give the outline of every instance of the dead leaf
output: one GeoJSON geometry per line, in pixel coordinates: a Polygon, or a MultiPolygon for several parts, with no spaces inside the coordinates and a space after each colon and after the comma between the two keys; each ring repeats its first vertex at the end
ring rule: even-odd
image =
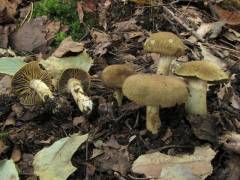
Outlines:
{"type": "Polygon", "coordinates": [[[95,43],[99,44],[100,43],[106,43],[111,41],[111,37],[107,34],[104,32],[100,32],[93,30],[92,32],[91,30],[91,35],[95,43]]]}
{"type": "Polygon", "coordinates": [[[128,153],[127,146],[122,146],[118,144],[114,137],[111,137],[110,140],[102,144],[101,147],[103,147],[103,150],[104,154],[95,158],[95,163],[104,171],[110,170],[116,171],[120,173],[124,176],[129,170],[130,166],[129,157],[128,153]]]}
{"type": "Polygon", "coordinates": [[[11,157],[11,159],[15,162],[17,162],[21,160],[21,156],[22,156],[21,150],[15,147],[12,152],[11,157]]]}
{"type": "Polygon", "coordinates": [[[46,26],[46,32],[47,30],[46,39],[48,40],[53,39],[57,33],[61,30],[61,25],[59,21],[47,21],[46,26]]]}
{"type": "Polygon", "coordinates": [[[77,10],[79,18],[80,23],[83,23],[84,14],[82,6],[82,4],[79,0],[77,3],[77,10]]]}
{"type": "Polygon", "coordinates": [[[96,11],[97,10],[96,5],[96,1],[92,0],[84,0],[86,1],[82,2],[82,6],[84,11],[90,13],[92,13],[96,11]]]}
{"type": "Polygon", "coordinates": [[[36,154],[34,158],[33,164],[34,170],[34,174],[39,176],[41,180],[66,180],[68,176],[72,174],[76,169],[71,163],[71,159],[73,155],[82,144],[88,139],[88,134],[82,135],[75,134],[71,136],[63,138],[59,140],[49,147],[43,149],[36,154]]]}
{"type": "Polygon", "coordinates": [[[46,52],[48,49],[48,45],[47,47],[48,42],[46,38],[46,26],[45,28],[46,23],[46,19],[45,19],[41,17],[40,18],[36,18],[27,23],[26,23],[21,27],[14,33],[10,36],[10,41],[13,48],[18,51],[31,52],[39,53],[40,52],[46,52]]]}
{"type": "Polygon", "coordinates": [[[131,19],[127,21],[124,21],[113,24],[114,29],[115,27],[114,32],[122,32],[137,31],[141,29],[141,27],[137,25],[136,26],[136,21],[135,19],[131,19]]]}
{"type": "Polygon", "coordinates": [[[84,49],[84,44],[79,42],[74,42],[70,36],[68,37],[62,41],[60,45],[55,51],[52,55],[59,58],[63,57],[65,55],[70,52],[73,53],[81,53],[84,49]]]}
{"type": "MultiPolygon", "coordinates": [[[[127,1],[133,2],[137,4],[144,5],[159,5],[163,4],[162,0],[129,0],[127,1]]],[[[125,1],[127,0],[123,0],[125,1]]]]}
{"type": "Polygon", "coordinates": [[[240,11],[229,11],[224,9],[217,5],[213,5],[212,7],[213,9],[219,17],[220,20],[226,22],[226,24],[228,24],[234,26],[240,25],[240,11]]]}
{"type": "Polygon", "coordinates": [[[22,153],[22,158],[20,162],[18,162],[18,165],[20,174],[31,174],[32,176],[33,172],[33,169],[32,164],[33,160],[33,156],[32,154],[28,154],[24,153],[23,155],[22,153]]]}
{"type": "Polygon", "coordinates": [[[2,153],[4,153],[8,148],[7,144],[6,146],[5,144],[1,139],[0,141],[0,155],[1,157],[2,153]]]}
{"type": "Polygon", "coordinates": [[[2,94],[9,95],[11,91],[11,80],[12,78],[10,76],[6,75],[0,80],[0,96],[2,94]]]}
{"type": "Polygon", "coordinates": [[[224,164],[226,164],[228,175],[227,173],[227,178],[225,179],[230,180],[236,180],[240,179],[240,159],[239,155],[234,155],[236,156],[232,156],[231,159],[227,160],[224,164]]]}
{"type": "Polygon", "coordinates": [[[173,168],[176,170],[177,167],[177,171],[182,175],[186,178],[188,176],[196,176],[200,179],[204,179],[209,175],[211,174],[213,169],[211,164],[211,160],[215,157],[216,153],[208,146],[204,146],[206,147],[197,147],[196,146],[195,151],[192,155],[188,155],[172,156],[157,152],[151,154],[147,154],[139,156],[134,162],[132,167],[132,171],[135,173],[145,174],[148,178],[152,178],[161,179],[161,177],[163,177],[167,180],[174,180],[176,179],[169,178],[172,174],[167,175],[166,170],[169,174],[169,171],[176,173],[173,171],[169,169],[173,168]]]}
{"type": "Polygon", "coordinates": [[[107,53],[108,49],[107,49],[111,44],[111,42],[107,42],[105,43],[101,43],[96,46],[94,50],[94,55],[102,57],[101,56],[107,53]]]}
{"type": "Polygon", "coordinates": [[[111,5],[112,1],[113,0],[104,0],[99,6],[99,10],[98,8],[99,14],[99,21],[98,21],[100,26],[102,26],[106,31],[107,27],[107,17],[108,11],[111,5]]]}
{"type": "Polygon", "coordinates": [[[133,32],[128,32],[124,33],[124,37],[127,41],[134,38],[144,36],[144,33],[140,31],[131,31],[133,32]]]}
{"type": "Polygon", "coordinates": [[[223,143],[225,149],[232,152],[236,153],[240,155],[240,134],[238,134],[234,132],[229,132],[225,134],[225,135],[220,138],[220,142],[223,143]]]}
{"type": "Polygon", "coordinates": [[[0,11],[0,21],[1,25],[3,23],[9,23],[14,21],[14,18],[17,13],[17,8],[18,6],[21,2],[21,0],[11,0],[13,1],[5,0],[0,0],[0,6],[1,4],[0,11]]]}
{"type": "Polygon", "coordinates": [[[220,116],[217,114],[212,114],[205,117],[203,117],[195,115],[189,115],[188,114],[187,119],[191,125],[191,127],[194,133],[199,139],[204,140],[211,141],[209,142],[215,143],[218,141],[219,133],[220,133],[219,130],[220,128],[218,127],[220,116]]]}
{"type": "Polygon", "coordinates": [[[0,26],[0,41],[1,39],[0,44],[0,48],[7,48],[8,46],[8,37],[10,30],[9,31],[9,26],[0,26]]]}

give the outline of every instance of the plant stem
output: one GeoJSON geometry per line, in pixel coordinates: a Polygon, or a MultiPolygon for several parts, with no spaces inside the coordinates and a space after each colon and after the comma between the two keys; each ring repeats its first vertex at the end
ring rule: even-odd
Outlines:
{"type": "Polygon", "coordinates": [[[157,134],[159,129],[161,125],[161,123],[159,115],[159,106],[146,106],[146,126],[147,130],[148,130],[153,134],[157,134]]]}
{"type": "Polygon", "coordinates": [[[189,94],[188,99],[185,105],[187,113],[190,114],[195,115],[199,115],[203,116],[207,115],[207,82],[199,79],[189,79],[188,82],[189,94]]]}
{"type": "Polygon", "coordinates": [[[171,63],[173,59],[173,57],[169,56],[164,56],[160,57],[158,65],[157,72],[156,74],[167,75],[169,75],[170,67],[171,63]]]}
{"type": "Polygon", "coordinates": [[[51,91],[47,85],[42,81],[38,79],[34,79],[30,81],[30,87],[34,89],[37,93],[40,98],[41,98],[43,102],[45,102],[47,97],[52,98],[53,98],[53,95],[51,91]]]}
{"type": "Polygon", "coordinates": [[[67,85],[69,93],[70,91],[72,95],[81,112],[86,113],[88,113],[92,111],[93,105],[92,101],[89,97],[85,95],[80,81],[76,79],[72,78],[68,80],[68,85],[67,85]]]}

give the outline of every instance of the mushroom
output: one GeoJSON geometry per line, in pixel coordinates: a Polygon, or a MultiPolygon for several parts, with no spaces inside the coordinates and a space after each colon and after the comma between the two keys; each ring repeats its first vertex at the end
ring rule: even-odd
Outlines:
{"type": "Polygon", "coordinates": [[[89,113],[91,112],[93,107],[93,103],[91,99],[83,92],[88,89],[90,84],[90,77],[88,73],[80,69],[75,69],[71,68],[62,72],[62,73],[60,76],[58,83],[58,89],[62,92],[64,92],[71,93],[77,105],[81,112],[85,113],[89,113]]]}
{"type": "Polygon", "coordinates": [[[179,105],[183,103],[187,100],[188,93],[187,86],[184,81],[180,79],[173,76],[167,76],[152,74],[154,75],[148,74],[137,74],[128,77],[123,84],[123,94],[136,103],[142,105],[146,105],[146,126],[148,130],[154,134],[157,134],[159,129],[161,125],[159,114],[159,108],[165,108],[172,107],[178,104],[179,105]]]}
{"type": "Polygon", "coordinates": [[[174,34],[170,32],[158,32],[150,35],[150,37],[145,41],[144,45],[144,49],[146,52],[153,53],[160,53],[161,55],[157,69],[157,74],[168,75],[170,70],[170,67],[172,60],[185,54],[185,47],[182,41],[179,37],[174,34]]]}
{"type": "Polygon", "coordinates": [[[222,80],[228,79],[229,75],[222,70],[215,64],[208,61],[192,61],[183,64],[175,68],[175,74],[186,78],[188,82],[189,96],[187,101],[185,105],[186,106],[186,110],[188,114],[204,116],[207,115],[207,82],[214,82],[222,80]]]}
{"type": "Polygon", "coordinates": [[[123,95],[121,90],[122,86],[123,83],[126,78],[131,75],[134,74],[134,71],[130,64],[118,64],[116,65],[110,65],[104,69],[101,75],[101,78],[106,86],[114,89],[114,96],[118,104],[118,106],[121,106],[122,104],[123,95]]]}
{"type": "Polygon", "coordinates": [[[30,106],[40,104],[44,102],[49,98],[54,99],[53,95],[51,91],[51,80],[46,70],[45,70],[40,66],[38,62],[34,61],[29,63],[25,65],[20,69],[16,72],[12,79],[12,89],[15,94],[19,97],[20,101],[21,104],[30,106]]]}

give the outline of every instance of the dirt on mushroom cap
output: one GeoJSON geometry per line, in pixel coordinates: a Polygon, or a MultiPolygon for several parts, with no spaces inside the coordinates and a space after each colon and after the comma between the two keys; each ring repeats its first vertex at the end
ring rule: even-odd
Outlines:
{"type": "Polygon", "coordinates": [[[180,104],[184,103],[187,99],[188,93],[187,86],[184,81],[178,78],[170,76],[164,76],[153,74],[137,74],[131,76],[126,79],[123,85],[123,94],[129,98],[131,100],[137,103],[138,104],[150,106],[159,106],[164,108],[168,107],[172,107],[176,105],[176,104],[180,104]]]}
{"type": "Polygon", "coordinates": [[[101,79],[102,79],[105,85],[111,88],[121,88],[124,81],[127,77],[135,73],[131,65],[125,64],[118,64],[116,65],[111,65],[105,68],[102,73],[101,75],[101,79]]]}
{"type": "Polygon", "coordinates": [[[185,52],[185,46],[180,38],[174,34],[170,32],[157,32],[159,33],[154,33],[150,35],[150,36],[146,41],[144,45],[144,50],[147,52],[159,53],[164,56],[174,56],[178,57],[182,56],[185,52]]]}
{"type": "Polygon", "coordinates": [[[12,88],[14,93],[19,97],[21,104],[25,105],[29,105],[29,106],[38,104],[42,103],[42,101],[40,97],[38,96],[37,92],[30,87],[30,81],[34,79],[37,79],[43,81],[51,90],[51,80],[46,70],[42,69],[38,62],[34,62],[36,61],[32,62],[31,62],[22,67],[13,77],[12,82],[12,88]]]}
{"type": "Polygon", "coordinates": [[[181,76],[196,77],[202,80],[209,81],[216,81],[228,79],[229,75],[227,73],[220,69],[220,67],[213,63],[206,61],[192,61],[180,65],[180,66],[176,68],[175,73],[176,74],[181,76]]]}

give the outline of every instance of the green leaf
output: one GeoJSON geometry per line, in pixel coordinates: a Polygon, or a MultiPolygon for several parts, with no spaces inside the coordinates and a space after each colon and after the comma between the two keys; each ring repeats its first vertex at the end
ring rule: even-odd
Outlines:
{"type": "Polygon", "coordinates": [[[4,58],[0,58],[0,74],[5,74],[13,76],[18,70],[26,64],[23,60],[23,58],[21,57],[2,57],[4,58]]]}
{"type": "Polygon", "coordinates": [[[17,171],[14,163],[13,160],[9,160],[5,159],[5,160],[0,161],[0,179],[3,180],[19,180],[18,172],[17,171]]]}
{"type": "Polygon", "coordinates": [[[80,145],[82,145],[88,138],[88,134],[82,135],[75,134],[73,135],[59,140],[49,147],[43,149],[36,154],[34,158],[33,164],[34,170],[34,174],[40,177],[41,180],[65,180],[77,169],[71,164],[71,159],[74,153],[76,152],[80,145]]]}

